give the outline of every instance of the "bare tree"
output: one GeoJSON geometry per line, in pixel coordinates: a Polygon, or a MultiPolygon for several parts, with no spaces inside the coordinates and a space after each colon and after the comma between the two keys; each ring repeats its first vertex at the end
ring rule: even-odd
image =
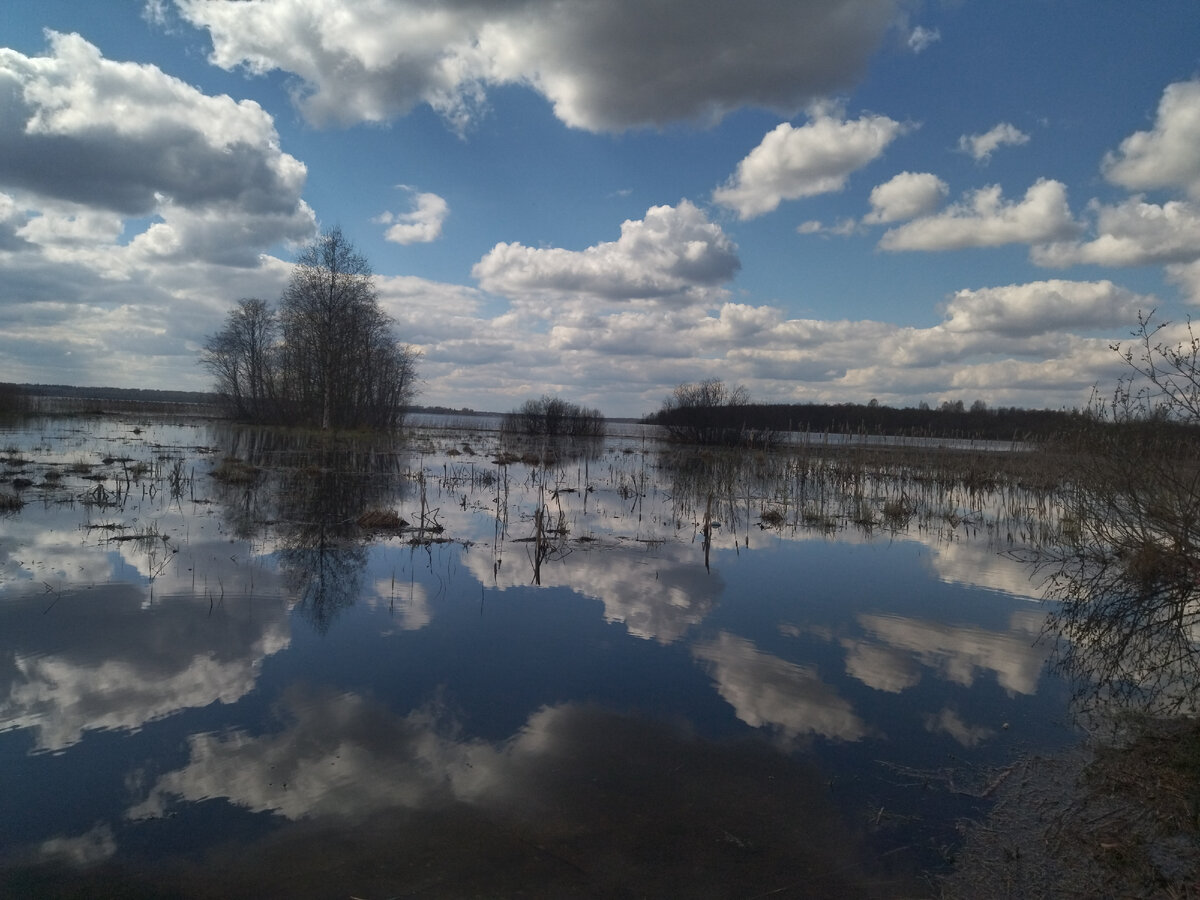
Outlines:
{"type": "Polygon", "coordinates": [[[237,418],[311,425],[324,428],[393,427],[400,425],[417,389],[416,364],[420,354],[413,347],[397,342],[394,321],[381,309],[369,264],[337,228],[325,233],[301,253],[280,301],[277,315],[261,300],[242,300],[231,313],[225,328],[207,340],[201,361],[216,378],[218,389],[237,418]]]}
{"type": "Polygon", "coordinates": [[[216,391],[236,418],[260,420],[270,417],[272,404],[271,359],[276,336],[276,317],[264,300],[244,297],[229,314],[225,328],[207,338],[200,361],[216,379],[216,391]]]}
{"type": "Polygon", "coordinates": [[[764,445],[773,443],[777,436],[768,429],[757,429],[749,427],[746,422],[746,408],[751,402],[749,392],[744,386],[727,387],[721,379],[711,378],[699,382],[678,384],[651,420],[665,428],[671,439],[683,442],[703,444],[727,444],[764,445]]]}
{"type": "Polygon", "coordinates": [[[369,264],[336,227],[321,236],[301,253],[281,298],[280,314],[283,342],[291,349],[285,374],[291,392],[302,399],[301,408],[306,411],[319,410],[319,425],[326,429],[354,417],[351,407],[357,380],[365,374],[361,369],[365,357],[372,355],[381,317],[369,264]]]}

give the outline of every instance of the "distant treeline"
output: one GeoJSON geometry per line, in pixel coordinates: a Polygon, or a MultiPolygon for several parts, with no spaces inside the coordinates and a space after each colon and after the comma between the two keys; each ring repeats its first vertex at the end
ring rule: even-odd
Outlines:
{"type": "Polygon", "coordinates": [[[55,384],[7,384],[2,386],[25,396],[34,397],[56,397],[76,399],[114,400],[144,402],[154,402],[180,404],[209,404],[217,402],[216,394],[206,392],[182,391],[133,388],[98,387],[83,387],[55,384]]]}
{"type": "Polygon", "coordinates": [[[1077,426],[1083,414],[1079,411],[1039,410],[1015,408],[987,408],[978,403],[969,409],[957,404],[946,404],[938,408],[896,408],[874,404],[747,404],[700,408],[669,408],[652,414],[643,421],[668,427],[684,425],[700,415],[706,428],[732,431],[740,429],[749,432],[801,432],[995,440],[1028,440],[1048,437],[1077,426]]]}

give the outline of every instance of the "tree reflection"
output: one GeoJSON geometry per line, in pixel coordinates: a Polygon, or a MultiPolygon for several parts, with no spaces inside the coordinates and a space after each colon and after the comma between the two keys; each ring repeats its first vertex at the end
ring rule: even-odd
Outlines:
{"type": "Polygon", "coordinates": [[[1196,437],[1155,422],[1118,422],[1087,425],[1068,448],[1077,464],[1067,493],[1060,539],[1054,546],[1041,546],[1031,555],[1036,568],[1046,579],[1046,596],[1055,601],[1046,625],[1056,644],[1058,667],[1075,682],[1077,698],[1087,703],[1103,701],[1159,713],[1196,712],[1200,685],[1200,563],[1200,473],[1196,437]]]}
{"type": "Polygon", "coordinates": [[[366,559],[365,535],[357,523],[365,511],[400,502],[406,491],[407,458],[383,436],[333,435],[255,427],[223,426],[217,429],[217,442],[226,456],[215,473],[226,515],[237,534],[274,540],[278,562],[298,607],[319,633],[327,631],[341,610],[353,604],[361,592],[366,559]],[[220,471],[232,473],[220,478],[220,471]]]}

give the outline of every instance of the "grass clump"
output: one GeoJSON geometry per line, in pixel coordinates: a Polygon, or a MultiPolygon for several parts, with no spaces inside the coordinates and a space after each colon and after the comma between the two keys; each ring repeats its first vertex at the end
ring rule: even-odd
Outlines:
{"type": "Polygon", "coordinates": [[[214,479],[227,484],[250,484],[256,481],[260,474],[261,470],[252,465],[234,457],[225,457],[211,473],[214,479]]]}
{"type": "Polygon", "coordinates": [[[777,508],[772,508],[761,511],[760,520],[764,527],[775,528],[780,528],[786,523],[786,517],[784,512],[777,508]]]}
{"type": "Polygon", "coordinates": [[[393,510],[377,509],[372,509],[364,512],[357,520],[358,527],[375,530],[401,530],[410,524],[393,510]]]}
{"type": "Polygon", "coordinates": [[[18,495],[14,493],[4,492],[0,492],[0,513],[10,513],[20,511],[24,505],[24,500],[18,495]]]}

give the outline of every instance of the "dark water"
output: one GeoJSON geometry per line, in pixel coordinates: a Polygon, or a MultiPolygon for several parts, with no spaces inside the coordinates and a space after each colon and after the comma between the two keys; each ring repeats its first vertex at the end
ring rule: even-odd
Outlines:
{"type": "Polygon", "coordinates": [[[1040,609],[1026,571],[1000,553],[1014,526],[1014,497],[927,496],[929,510],[898,525],[851,523],[835,498],[766,458],[744,468],[697,467],[636,436],[579,451],[557,448],[555,463],[496,462],[496,434],[426,429],[399,446],[347,441],[317,450],[277,436],[200,424],[99,420],[48,420],[0,435],[4,480],[25,479],[23,509],[0,517],[0,889],[5,896],[247,896],[379,898],[405,896],[912,896],[932,893],[930,877],[953,857],[959,819],[981,815],[1007,761],[1069,742],[1065,689],[1044,670],[1040,609]],[[398,511],[408,526],[375,531],[356,524],[365,510],[398,511]],[[208,474],[230,456],[256,467],[243,478],[215,480],[208,474]],[[784,511],[779,528],[758,521],[768,506],[784,511]]]}

